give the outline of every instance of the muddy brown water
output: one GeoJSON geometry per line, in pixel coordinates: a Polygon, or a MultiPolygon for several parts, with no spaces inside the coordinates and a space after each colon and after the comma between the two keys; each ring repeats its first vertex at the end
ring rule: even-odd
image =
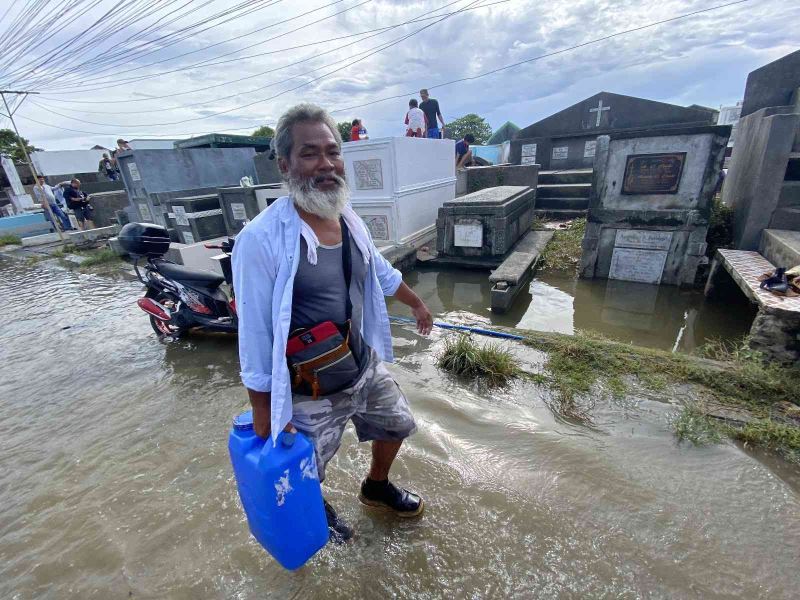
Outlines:
{"type": "MultiPolygon", "coordinates": [[[[398,361],[390,368],[410,398],[420,431],[404,446],[393,477],[425,495],[428,510],[420,521],[398,522],[363,509],[354,498],[369,455],[349,429],[326,482],[328,497],[359,531],[358,541],[345,547],[326,547],[307,566],[292,574],[279,568],[248,535],[232,477],[225,443],[231,417],[247,404],[238,379],[235,339],[197,335],[173,344],[159,345],[135,302],[141,286],[130,278],[111,278],[1,261],[0,296],[4,312],[0,390],[0,598],[8,598],[526,598],[794,598],[800,583],[800,482],[795,468],[728,443],[702,449],[677,444],[668,427],[674,404],[634,394],[622,404],[598,404],[593,428],[557,420],[544,404],[541,389],[523,383],[490,392],[440,374],[432,364],[443,333],[424,340],[406,327],[393,328],[398,361]]],[[[455,282],[451,293],[437,273],[418,272],[409,279],[429,297],[432,277],[447,302],[462,303],[460,317],[485,318],[455,282]]],[[[522,361],[540,364],[541,355],[513,346],[522,361]]]]}

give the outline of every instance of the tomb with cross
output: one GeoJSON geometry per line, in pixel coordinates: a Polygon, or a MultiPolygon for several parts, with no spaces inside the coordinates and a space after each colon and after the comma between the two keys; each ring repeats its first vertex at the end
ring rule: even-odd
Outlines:
{"type": "Polygon", "coordinates": [[[649,130],[686,125],[710,125],[716,122],[717,110],[694,105],[686,107],[634,97],[606,92],[600,92],[556,113],[544,118],[521,130],[512,141],[510,161],[515,164],[540,164],[542,171],[553,170],[588,169],[594,166],[597,137],[628,131],[649,130]]]}

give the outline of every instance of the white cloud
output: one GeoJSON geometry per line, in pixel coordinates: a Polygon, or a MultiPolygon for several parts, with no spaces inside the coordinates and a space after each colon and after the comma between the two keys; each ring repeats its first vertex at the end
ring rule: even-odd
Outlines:
{"type": "MultiPolygon", "coordinates": [[[[249,49],[243,48],[365,1],[348,0],[272,28],[271,23],[326,5],[330,0],[288,0],[213,29],[145,57],[116,66],[104,79],[86,73],[82,91],[71,88],[75,77],[65,74],[19,111],[22,133],[41,147],[56,149],[108,145],[118,137],[170,136],[244,127],[243,134],[263,122],[273,123],[294,102],[311,100],[335,110],[399,94],[401,98],[335,114],[339,121],[362,117],[372,136],[398,134],[409,96],[419,89],[480,73],[627,29],[708,7],[705,0],[516,0],[454,15],[406,40],[342,70],[333,71],[361,57],[366,50],[434,23],[427,21],[405,26],[323,55],[328,51],[367,36],[348,38],[284,52],[274,51],[401,22],[434,10],[437,16],[469,5],[471,0],[459,0],[446,9],[447,0],[375,0],[318,24],[249,49]],[[163,73],[238,50],[238,54],[220,60],[266,52],[274,53],[211,66],[200,66],[101,90],[103,81],[163,73]],[[125,71],[250,32],[257,33],[183,57],[126,73],[125,71]],[[286,91],[327,72],[331,75],[293,91],[286,91]],[[60,127],[48,127],[26,120],[25,116],[60,127]],[[214,85],[213,89],[159,98],[214,85]],[[92,100],[99,104],[68,103],[62,100],[92,100]],[[225,83],[248,76],[254,77],[237,83],[225,83]],[[306,58],[302,64],[281,68],[306,58]]],[[[496,127],[510,119],[524,126],[601,90],[670,102],[716,106],[741,100],[747,72],[796,49],[799,6],[779,0],[758,0],[624,35],[485,77],[431,90],[449,119],[475,111],[496,127]]],[[[70,71],[55,60],[47,65],[48,72],[70,71]]],[[[203,14],[217,11],[229,3],[215,2],[203,14]]],[[[88,26],[80,19],[69,25],[71,32],[88,26]]],[[[0,69],[0,84],[11,84],[4,72],[0,69]]],[[[113,38],[105,47],[116,48],[113,38]]]]}

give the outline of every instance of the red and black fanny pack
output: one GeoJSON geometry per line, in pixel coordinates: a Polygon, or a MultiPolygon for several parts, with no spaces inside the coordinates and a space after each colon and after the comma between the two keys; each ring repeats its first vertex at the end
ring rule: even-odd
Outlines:
{"type": "Polygon", "coordinates": [[[342,390],[353,384],[359,373],[359,367],[350,347],[350,336],[352,312],[352,303],[350,297],[350,287],[352,271],[352,254],[349,232],[342,218],[339,219],[342,233],[342,260],[345,283],[346,323],[340,324],[327,320],[308,328],[299,329],[291,332],[287,341],[286,353],[288,366],[292,377],[292,389],[294,393],[310,396],[315,400],[342,390]]]}

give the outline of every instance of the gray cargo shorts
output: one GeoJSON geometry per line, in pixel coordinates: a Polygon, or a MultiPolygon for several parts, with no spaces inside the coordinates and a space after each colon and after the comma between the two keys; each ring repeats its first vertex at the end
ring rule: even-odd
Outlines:
{"type": "Polygon", "coordinates": [[[417,430],[406,398],[374,350],[370,350],[370,357],[367,367],[354,385],[328,397],[314,400],[309,396],[293,394],[293,416],[291,421],[295,428],[310,438],[314,444],[320,481],[325,479],[325,468],[340,446],[342,436],[348,421],[352,419],[360,442],[375,440],[398,441],[407,438],[417,430]]]}

